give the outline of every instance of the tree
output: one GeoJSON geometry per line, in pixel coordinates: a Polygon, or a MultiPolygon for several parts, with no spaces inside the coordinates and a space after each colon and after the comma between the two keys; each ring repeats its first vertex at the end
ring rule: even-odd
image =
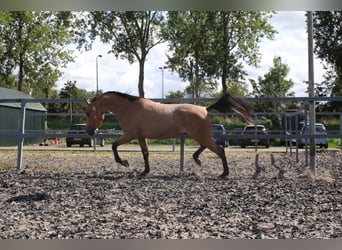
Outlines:
{"type": "Polygon", "coordinates": [[[237,82],[243,79],[246,74],[243,69],[242,60],[251,65],[259,65],[260,57],[258,44],[263,36],[272,40],[275,31],[267,22],[272,13],[264,12],[194,12],[188,11],[186,12],[169,12],[166,32],[165,36],[170,44],[169,49],[172,53],[168,60],[168,64],[171,69],[178,72],[181,78],[190,82],[190,87],[194,92],[194,96],[199,96],[200,88],[208,84],[212,84],[214,80],[221,78],[221,83],[223,92],[227,92],[227,83],[233,81],[237,82]]]}
{"type": "Polygon", "coordinates": [[[227,92],[235,95],[243,97],[247,97],[249,94],[248,86],[247,86],[246,82],[242,81],[236,81],[228,80],[227,83],[227,92]]]}
{"type": "Polygon", "coordinates": [[[180,98],[178,99],[184,98],[184,92],[179,90],[177,91],[170,91],[166,96],[167,99],[175,99],[180,98]]]}
{"type": "MultiPolygon", "coordinates": [[[[99,35],[101,42],[113,44],[109,53],[113,53],[117,58],[126,59],[132,64],[137,60],[139,64],[139,69],[138,88],[140,97],[144,97],[144,67],[149,51],[154,47],[164,41],[160,34],[164,17],[162,13],[157,11],[130,11],[120,12],[108,11],[102,12],[90,12],[88,16],[83,21],[85,29],[90,31],[90,39],[93,41],[99,35]]],[[[83,38],[88,34],[84,33],[78,33],[80,40],[80,45],[86,44],[86,39],[83,38]]]]}
{"type": "Polygon", "coordinates": [[[168,15],[167,27],[164,31],[164,37],[169,43],[169,50],[173,52],[172,56],[168,56],[168,67],[173,71],[177,71],[179,75],[184,81],[188,80],[190,83],[186,91],[190,95],[194,98],[201,96],[201,91],[211,79],[209,78],[205,68],[208,64],[207,59],[210,59],[209,53],[212,53],[209,49],[209,39],[212,33],[208,24],[208,19],[209,17],[206,12],[191,11],[181,12],[170,11],[168,15]]]}
{"type": "MultiPolygon", "coordinates": [[[[342,96],[342,27],[342,11],[319,11],[313,13],[313,35],[315,42],[314,53],[321,59],[325,62],[325,66],[327,70],[327,74],[325,76],[325,81],[322,83],[327,86],[325,87],[331,90],[331,96],[342,96]]],[[[340,103],[336,102],[332,102],[327,105],[331,111],[342,111],[340,103]]]]}
{"type": "Polygon", "coordinates": [[[72,61],[71,51],[65,49],[66,45],[73,43],[73,36],[70,30],[73,16],[71,12],[47,12],[14,11],[12,12],[0,12],[0,61],[2,66],[0,69],[1,78],[8,87],[13,87],[13,75],[16,79],[16,87],[18,91],[23,91],[27,93],[32,93],[36,97],[48,97],[49,90],[53,87],[56,81],[61,75],[60,68],[65,67],[68,62],[72,61]]]}
{"type": "MultiPolygon", "coordinates": [[[[294,92],[289,92],[290,88],[293,87],[294,83],[291,79],[286,79],[290,69],[287,65],[282,63],[280,57],[274,57],[273,62],[273,67],[262,77],[258,77],[257,81],[250,79],[251,84],[253,89],[252,94],[255,97],[277,97],[294,96],[294,92]]],[[[258,102],[254,104],[255,111],[264,112],[273,112],[277,111],[280,112],[282,108],[282,102],[258,102]]],[[[280,126],[280,116],[271,116],[270,118],[272,121],[274,126],[280,126]]]]}
{"type": "Polygon", "coordinates": [[[223,93],[227,92],[227,85],[229,82],[242,80],[246,74],[243,69],[242,60],[246,62],[249,65],[257,66],[260,61],[259,44],[262,38],[273,39],[275,32],[276,32],[270,24],[268,24],[268,19],[272,17],[273,12],[249,11],[235,11],[229,12],[225,11],[213,12],[214,18],[209,19],[214,22],[211,26],[214,30],[211,47],[214,52],[214,60],[210,60],[214,62],[213,75],[221,78],[221,82],[223,93]]]}

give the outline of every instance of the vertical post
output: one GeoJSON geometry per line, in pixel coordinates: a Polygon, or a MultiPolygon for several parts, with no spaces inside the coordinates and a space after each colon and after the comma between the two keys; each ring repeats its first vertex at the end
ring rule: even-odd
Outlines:
{"type": "MultiPolygon", "coordinates": [[[[308,138],[306,138],[304,139],[305,143],[305,147],[304,145],[305,151],[305,166],[308,166],[308,146],[307,148],[308,144],[308,138]]],[[[305,134],[306,130],[306,126],[308,123],[308,118],[307,120],[308,115],[307,106],[305,109],[305,121],[303,130],[303,134],[305,134]]]]}
{"type": "MultiPolygon", "coordinates": [[[[297,137],[298,135],[298,113],[296,113],[295,122],[295,133],[297,137]]],[[[299,162],[298,147],[298,138],[296,138],[296,160],[297,164],[299,162]]],[[[291,142],[292,144],[292,139],[291,142]]]]}
{"type": "MultiPolygon", "coordinates": [[[[313,27],[312,12],[308,10],[307,14],[308,36],[308,69],[309,91],[309,97],[313,97],[315,96],[314,89],[314,70],[313,59],[314,61],[313,52],[313,27]]],[[[309,141],[310,143],[310,159],[309,163],[310,165],[310,169],[313,174],[315,174],[316,170],[316,163],[315,154],[316,152],[315,137],[312,136],[315,135],[315,102],[316,101],[312,100],[309,103],[309,116],[310,134],[311,136],[309,141]]]]}
{"type": "MultiPolygon", "coordinates": [[[[288,134],[288,125],[287,127],[288,123],[288,115],[285,111],[284,115],[285,117],[285,125],[284,123],[285,127],[285,134],[288,134]]],[[[288,151],[288,139],[290,138],[285,138],[286,153],[287,155],[288,151]]]]}
{"type": "MultiPolygon", "coordinates": [[[[291,137],[293,135],[292,130],[292,115],[288,117],[289,123],[289,129],[291,137]]],[[[292,138],[289,139],[290,157],[292,161],[292,138]]]]}
{"type": "Polygon", "coordinates": [[[21,102],[21,107],[20,116],[18,122],[19,125],[18,130],[18,149],[17,164],[17,168],[18,172],[21,168],[22,164],[22,156],[24,140],[25,127],[26,111],[26,100],[22,99],[21,102]]]}
{"type": "Polygon", "coordinates": [[[168,68],[166,67],[168,66],[165,66],[161,67],[157,67],[161,70],[162,74],[162,99],[164,99],[164,69],[168,68]]]}
{"type": "Polygon", "coordinates": [[[91,138],[93,141],[93,152],[96,152],[97,136],[97,130],[95,130],[95,132],[92,138],[91,138]]]}
{"type": "Polygon", "coordinates": [[[340,148],[342,151],[342,115],[340,112],[340,148]]]}
{"type": "Polygon", "coordinates": [[[180,137],[180,174],[182,177],[184,170],[184,151],[185,137],[186,136],[182,135],[180,137]]]}
{"type": "MultiPolygon", "coordinates": [[[[257,114],[255,114],[254,132],[255,135],[258,136],[257,133],[257,129],[258,119],[257,114]]],[[[255,142],[254,144],[255,148],[255,152],[259,151],[258,150],[258,138],[254,138],[255,142]]]]}
{"type": "Polygon", "coordinates": [[[96,58],[96,96],[98,96],[98,58],[103,56],[101,55],[97,55],[96,58]]]}

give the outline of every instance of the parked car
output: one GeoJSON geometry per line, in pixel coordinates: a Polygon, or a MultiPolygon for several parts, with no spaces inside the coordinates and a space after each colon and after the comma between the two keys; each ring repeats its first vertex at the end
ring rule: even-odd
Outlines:
{"type": "MultiPolygon", "coordinates": [[[[315,138],[315,142],[316,146],[320,146],[320,148],[328,148],[328,139],[327,137],[325,138],[315,138]]],[[[316,134],[319,135],[327,135],[327,131],[325,127],[322,123],[315,123],[316,134]]],[[[299,138],[298,147],[303,148],[307,143],[308,145],[310,140],[307,138],[308,139],[303,138],[299,138]]],[[[300,134],[310,134],[310,126],[309,124],[305,124],[300,131],[300,134]]]]}
{"type": "MultiPolygon", "coordinates": [[[[297,127],[292,127],[292,130],[290,131],[285,131],[285,134],[288,135],[296,135],[298,130],[298,135],[301,130],[302,130],[305,123],[301,121],[302,122],[298,122],[297,127]]],[[[284,146],[286,145],[286,141],[287,143],[287,147],[288,145],[289,147],[291,142],[293,146],[296,145],[296,139],[294,138],[290,139],[292,138],[282,138],[281,140],[280,138],[281,145],[284,146]]]]}
{"type": "MultiPolygon", "coordinates": [[[[242,136],[247,135],[265,135],[269,134],[264,125],[246,125],[243,130],[241,134],[242,136]]],[[[262,145],[266,147],[267,149],[270,145],[270,139],[268,138],[243,138],[243,136],[240,140],[240,144],[241,148],[244,148],[249,145],[255,145],[256,141],[257,143],[257,145],[262,145]]]]}
{"type": "Polygon", "coordinates": [[[226,131],[223,125],[221,124],[212,124],[212,133],[214,140],[215,138],[216,143],[223,146],[224,147],[228,147],[229,145],[228,139],[227,139],[226,135],[226,131]]]}
{"type": "MultiPolygon", "coordinates": [[[[67,135],[66,141],[67,147],[71,147],[73,144],[77,144],[81,147],[83,147],[85,145],[89,145],[89,147],[93,147],[94,143],[94,138],[90,138],[80,137],[77,135],[86,135],[87,133],[87,125],[85,124],[73,124],[70,128],[68,132],[68,137],[67,135]]],[[[97,144],[103,147],[105,145],[105,141],[104,138],[97,138],[97,144]]]]}

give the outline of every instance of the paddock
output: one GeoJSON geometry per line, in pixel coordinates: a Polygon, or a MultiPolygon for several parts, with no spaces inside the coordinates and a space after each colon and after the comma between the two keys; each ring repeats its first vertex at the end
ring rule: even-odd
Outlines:
{"type": "Polygon", "coordinates": [[[179,172],[179,153],[152,151],[150,155],[151,171],[146,177],[138,177],[143,163],[140,152],[126,151],[120,154],[130,159],[131,165],[127,168],[115,163],[111,152],[101,151],[94,152],[70,151],[26,151],[22,160],[22,169],[18,172],[15,167],[17,150],[0,150],[0,208],[2,212],[0,216],[1,238],[9,239],[22,238],[40,239],[53,238],[119,238],[123,239],[160,238],[172,239],[189,238],[221,238],[225,239],[250,238],[342,238],[341,216],[342,206],[342,152],[338,150],[318,150],[316,156],[317,166],[316,175],[312,176],[304,162],[305,153],[299,152],[299,163],[285,152],[258,152],[259,173],[255,177],[256,169],[255,162],[256,154],[252,149],[241,152],[233,152],[228,149],[226,153],[231,172],[227,180],[222,180],[217,177],[221,170],[221,161],[212,153],[205,151],[202,160],[202,168],[192,161],[191,152],[185,152],[183,176],[179,172]],[[279,176],[279,169],[283,170],[283,174],[279,176]]]}
{"type": "MultiPolygon", "coordinates": [[[[91,238],[122,238],[126,239],[157,238],[175,239],[186,238],[222,238],[226,239],[247,238],[342,238],[341,216],[342,206],[342,153],[340,149],[315,151],[316,173],[313,177],[306,162],[307,152],[302,150],[295,154],[288,152],[268,152],[256,151],[252,148],[233,153],[230,148],[225,151],[231,172],[226,181],[216,178],[222,170],[220,159],[210,152],[204,151],[202,158],[202,168],[196,165],[191,156],[192,152],[185,151],[184,160],[179,152],[151,150],[150,155],[151,173],[142,179],[138,174],[144,166],[140,152],[128,150],[121,154],[130,161],[130,167],[126,168],[115,163],[111,151],[91,150],[83,152],[74,149],[69,151],[30,151],[23,140],[37,135],[25,130],[26,104],[32,102],[84,102],[77,99],[59,100],[21,100],[21,112],[19,117],[18,146],[9,150],[0,149],[0,208],[2,212],[0,216],[0,238],[10,239],[23,238],[39,239],[72,238],[80,239],[91,238]],[[180,166],[184,167],[181,175],[180,166]]],[[[48,138],[62,138],[66,136],[66,131],[47,131],[42,135],[48,138]]],[[[310,98],[267,98],[267,101],[310,101],[310,98]]],[[[272,134],[269,138],[297,138],[299,135],[272,134]]],[[[328,134],[329,138],[341,138],[342,122],[336,134],[328,134]]],[[[341,97],[325,98],[319,97],[324,101],[341,101],[341,97]]],[[[0,136],[6,137],[10,136],[0,130],[0,136]]],[[[172,100],[178,103],[186,100],[172,100]]],[[[339,116],[341,122],[342,114],[337,112],[339,116]]],[[[308,139],[316,136],[308,135],[308,139]]]]}

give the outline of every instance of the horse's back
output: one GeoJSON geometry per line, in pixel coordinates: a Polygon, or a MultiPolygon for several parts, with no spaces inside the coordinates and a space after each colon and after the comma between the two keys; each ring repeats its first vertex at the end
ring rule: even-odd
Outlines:
{"type": "Polygon", "coordinates": [[[140,132],[144,138],[169,138],[178,136],[183,133],[191,134],[193,131],[206,130],[211,124],[210,120],[208,117],[208,113],[205,107],[189,104],[164,104],[148,101],[143,104],[143,109],[138,120],[140,120],[139,125],[140,132]]]}

